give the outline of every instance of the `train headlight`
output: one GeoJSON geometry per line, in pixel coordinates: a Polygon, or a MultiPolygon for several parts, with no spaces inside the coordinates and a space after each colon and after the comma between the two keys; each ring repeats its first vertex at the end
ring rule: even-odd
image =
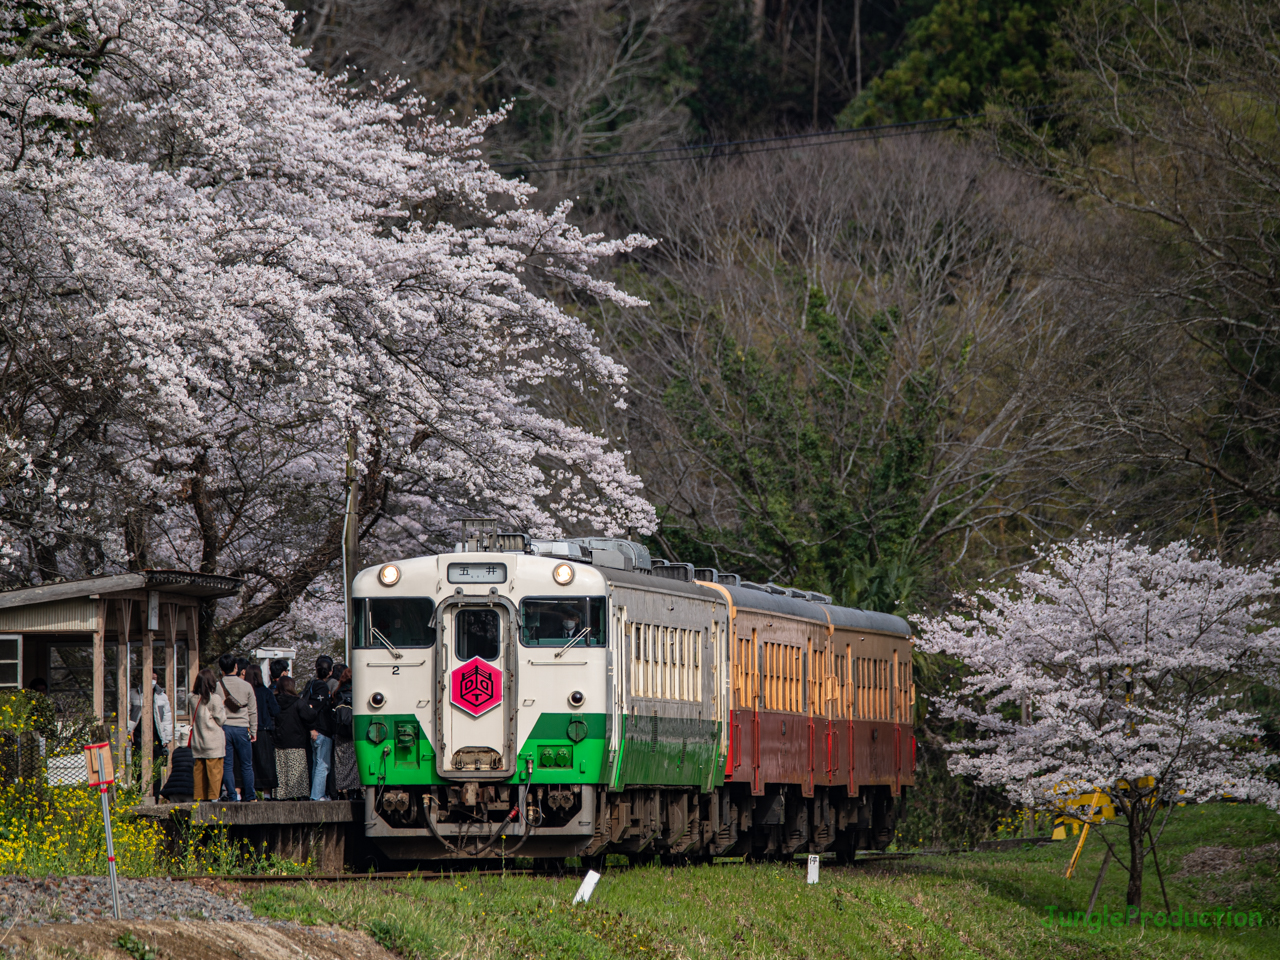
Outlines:
{"type": "Polygon", "coordinates": [[[375,708],[381,708],[385,703],[385,697],[383,693],[379,692],[374,692],[369,698],[369,704],[375,708]]]}
{"type": "Polygon", "coordinates": [[[386,564],[379,569],[378,578],[381,584],[388,587],[393,586],[399,581],[401,574],[399,568],[394,564],[386,564]]]}
{"type": "Polygon", "coordinates": [[[558,585],[565,586],[569,585],[574,579],[574,570],[571,564],[567,563],[560,563],[553,569],[553,578],[558,585]]]}
{"type": "Polygon", "coordinates": [[[568,702],[571,707],[579,708],[585,703],[585,696],[583,692],[575,690],[568,695],[568,702]]]}

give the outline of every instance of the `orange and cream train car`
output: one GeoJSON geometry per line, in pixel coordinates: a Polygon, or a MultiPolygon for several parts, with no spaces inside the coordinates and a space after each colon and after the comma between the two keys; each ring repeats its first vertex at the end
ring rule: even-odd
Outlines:
{"type": "Polygon", "coordinates": [[[732,629],[725,793],[744,826],[734,852],[756,856],[790,855],[797,852],[832,850],[843,860],[857,849],[883,849],[892,841],[899,798],[914,781],[912,647],[909,624],[899,617],[833,605],[828,596],[799,590],[741,582],[735,577],[699,569],[706,585],[723,593],[729,603],[732,629]]]}

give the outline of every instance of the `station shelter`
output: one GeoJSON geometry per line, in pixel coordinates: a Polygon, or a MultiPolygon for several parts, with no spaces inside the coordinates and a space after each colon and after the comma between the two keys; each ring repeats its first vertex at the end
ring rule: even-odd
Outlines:
{"type": "Polygon", "coordinates": [[[0,690],[26,688],[37,678],[44,678],[57,711],[65,715],[85,716],[92,713],[114,744],[116,771],[129,777],[130,690],[135,691],[137,722],[141,725],[140,770],[150,771],[153,757],[153,672],[174,713],[174,729],[189,725],[191,704],[189,692],[199,665],[199,624],[201,603],[238,594],[243,581],[235,578],[170,570],[146,570],[52,583],[0,592],[0,690]]]}

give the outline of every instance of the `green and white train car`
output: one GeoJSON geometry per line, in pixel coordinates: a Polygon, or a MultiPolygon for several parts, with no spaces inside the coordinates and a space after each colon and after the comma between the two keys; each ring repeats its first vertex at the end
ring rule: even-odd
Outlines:
{"type": "MultiPolygon", "coordinates": [[[[748,742],[753,772],[770,768],[760,760],[759,718],[770,708],[766,619],[748,628],[751,650],[734,651],[735,596],[759,597],[769,627],[812,633],[809,653],[796,647],[796,670],[813,670],[823,659],[811,645],[833,635],[832,616],[810,599],[779,598],[729,576],[651,560],[643,546],[620,540],[533,541],[521,534],[480,533],[449,554],[411,558],[361,571],[354,579],[353,669],[356,755],[365,795],[365,833],[387,859],[605,856],[768,854],[838,844],[840,830],[875,814],[882,834],[889,796],[860,795],[852,774],[854,732],[849,730],[849,784],[815,789],[814,777],[770,784],[742,768],[742,744],[748,742]],[[737,657],[765,667],[765,682],[735,749],[731,711],[747,690],[730,687],[737,657]]],[[[799,673],[794,684],[793,727],[807,710],[809,750],[814,751],[815,694],[806,702],[799,673]]],[[[842,777],[835,751],[823,763],[831,776],[842,777]]],[[[836,741],[828,721],[827,750],[836,741]]]]}

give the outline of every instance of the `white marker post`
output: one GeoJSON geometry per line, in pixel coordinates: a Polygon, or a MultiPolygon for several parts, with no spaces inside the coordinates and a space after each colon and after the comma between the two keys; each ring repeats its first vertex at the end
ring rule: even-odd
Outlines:
{"type": "Polygon", "coordinates": [[[808,855],[807,884],[817,884],[819,881],[820,855],[808,855]]]}
{"type": "Polygon", "coordinates": [[[114,774],[109,742],[84,746],[84,750],[90,785],[99,787],[103,814],[109,873],[115,919],[120,920],[120,906],[108,796],[108,789],[114,782],[114,774]]]}
{"type": "Polygon", "coordinates": [[[582,882],[573,899],[572,903],[576,904],[580,902],[588,902],[601,876],[600,874],[593,870],[589,870],[582,882]]]}

